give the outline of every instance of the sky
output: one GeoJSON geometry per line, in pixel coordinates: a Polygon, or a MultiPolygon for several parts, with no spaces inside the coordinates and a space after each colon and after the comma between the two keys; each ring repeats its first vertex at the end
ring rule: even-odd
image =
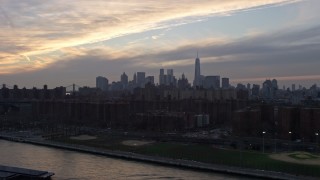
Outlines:
{"type": "Polygon", "coordinates": [[[267,79],[277,79],[280,86],[290,87],[293,82],[308,87],[315,83],[320,85],[320,25],[318,9],[320,0],[230,0],[226,1],[216,0],[178,0],[174,1],[164,0],[159,1],[153,0],[56,0],[52,1],[34,0],[0,0],[0,83],[10,86],[16,84],[20,87],[42,87],[45,83],[51,88],[58,86],[67,86],[74,83],[80,86],[95,86],[95,77],[100,76],[107,77],[110,82],[120,80],[120,75],[125,71],[131,80],[135,72],[146,72],[146,76],[154,76],[157,83],[160,68],[169,69],[174,69],[174,75],[178,78],[184,73],[191,83],[194,77],[194,62],[198,51],[201,60],[201,75],[219,75],[223,77],[229,77],[232,84],[243,83],[260,84],[267,79]]]}

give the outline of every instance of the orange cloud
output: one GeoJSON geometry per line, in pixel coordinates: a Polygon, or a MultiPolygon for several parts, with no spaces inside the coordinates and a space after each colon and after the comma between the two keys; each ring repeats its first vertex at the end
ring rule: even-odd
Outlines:
{"type": "Polygon", "coordinates": [[[230,0],[226,1],[214,0],[194,0],[174,1],[164,0],[160,1],[148,0],[142,1],[138,0],[116,1],[95,0],[91,1],[83,0],[66,0],[44,1],[37,1],[23,2],[17,1],[3,1],[1,8],[0,21],[2,22],[0,26],[0,36],[5,39],[0,41],[0,57],[5,57],[1,61],[0,73],[15,73],[17,69],[24,71],[43,67],[50,64],[43,59],[39,60],[31,58],[30,62],[26,63],[26,57],[43,56],[49,53],[66,48],[79,46],[108,40],[117,37],[159,28],[174,26],[180,23],[188,23],[192,21],[198,20],[204,17],[235,12],[251,8],[260,7],[266,5],[287,3],[297,1],[295,0],[230,0]],[[11,66],[1,66],[6,64],[11,66]]]}

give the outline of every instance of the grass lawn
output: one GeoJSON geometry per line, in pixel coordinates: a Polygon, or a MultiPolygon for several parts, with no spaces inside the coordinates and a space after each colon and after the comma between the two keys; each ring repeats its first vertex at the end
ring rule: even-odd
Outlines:
{"type": "Polygon", "coordinates": [[[148,155],[152,155],[180,159],[192,160],[202,162],[233,166],[237,166],[249,168],[266,170],[284,172],[294,174],[320,177],[320,165],[305,165],[292,163],[271,159],[267,153],[263,154],[263,153],[248,151],[230,150],[215,148],[211,145],[189,144],[162,142],[157,142],[141,146],[127,146],[122,144],[121,142],[128,139],[109,137],[98,137],[97,139],[84,141],[76,140],[72,140],[68,138],[57,139],[56,141],[74,144],[78,144],[83,145],[111,150],[115,150],[126,151],[148,155]]]}

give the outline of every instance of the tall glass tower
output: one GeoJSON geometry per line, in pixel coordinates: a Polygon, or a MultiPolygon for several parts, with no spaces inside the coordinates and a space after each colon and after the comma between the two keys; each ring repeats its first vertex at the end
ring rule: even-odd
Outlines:
{"type": "Polygon", "coordinates": [[[200,64],[200,60],[198,56],[198,51],[197,54],[197,58],[195,60],[195,73],[193,85],[194,87],[202,85],[201,84],[201,79],[200,64]]]}

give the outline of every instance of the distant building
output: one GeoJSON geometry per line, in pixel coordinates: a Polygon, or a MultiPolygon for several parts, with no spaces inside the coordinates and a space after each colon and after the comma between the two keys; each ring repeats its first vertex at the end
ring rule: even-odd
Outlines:
{"type": "Polygon", "coordinates": [[[290,90],[295,91],[296,90],[295,85],[296,84],[292,84],[292,89],[290,90]]]}
{"type": "Polygon", "coordinates": [[[251,84],[249,82],[247,85],[247,89],[250,90],[251,90],[251,84]]]}
{"type": "Polygon", "coordinates": [[[110,90],[115,91],[123,90],[124,89],[124,85],[120,82],[112,82],[110,86],[110,90]]]}
{"type": "Polygon", "coordinates": [[[138,87],[144,88],[145,84],[145,72],[137,72],[137,83],[138,87]]]}
{"type": "Polygon", "coordinates": [[[220,88],[220,76],[206,76],[204,80],[204,88],[209,89],[216,89],[220,88]]]}
{"type": "Polygon", "coordinates": [[[100,76],[96,77],[96,88],[101,89],[103,91],[107,91],[108,89],[108,79],[104,77],[100,76]]]}
{"type": "Polygon", "coordinates": [[[147,78],[146,76],[146,80],[145,83],[148,84],[154,84],[154,76],[148,76],[147,78]]]}
{"type": "Polygon", "coordinates": [[[159,80],[159,85],[165,85],[165,80],[164,73],[164,69],[160,69],[159,80]]]}
{"type": "Polygon", "coordinates": [[[273,79],[271,83],[272,83],[272,87],[274,90],[274,91],[278,90],[278,86],[277,81],[276,79],[273,79]]]}
{"type": "Polygon", "coordinates": [[[240,83],[238,83],[236,88],[237,98],[238,99],[247,100],[249,97],[249,92],[246,86],[240,83]]]}
{"type": "Polygon", "coordinates": [[[137,77],[136,73],[134,73],[133,80],[133,85],[136,85],[137,83],[137,77]]]}
{"type": "Polygon", "coordinates": [[[190,87],[190,85],[187,78],[185,76],[183,72],[182,77],[182,78],[178,80],[178,88],[181,89],[186,89],[190,87]]]}
{"type": "Polygon", "coordinates": [[[258,97],[260,93],[259,94],[260,90],[260,86],[261,85],[253,84],[252,91],[252,96],[258,97]]]}
{"type": "Polygon", "coordinates": [[[222,78],[222,88],[225,89],[229,88],[230,86],[229,82],[229,78],[222,78]]]}
{"type": "Polygon", "coordinates": [[[247,90],[245,85],[244,85],[240,83],[238,83],[236,89],[239,90],[247,90]]]}
{"type": "Polygon", "coordinates": [[[10,94],[9,90],[6,86],[6,84],[3,84],[1,91],[1,98],[5,99],[9,98],[10,94]]]}
{"type": "Polygon", "coordinates": [[[94,88],[85,86],[84,87],[80,87],[79,90],[79,95],[83,95],[87,96],[93,94],[97,94],[100,90],[100,93],[102,89],[98,88],[94,88]]]}
{"type": "Polygon", "coordinates": [[[174,85],[175,83],[175,78],[173,73],[173,69],[167,69],[167,74],[166,85],[174,85]]]}
{"type": "Polygon", "coordinates": [[[128,84],[128,77],[125,73],[125,71],[121,76],[121,82],[124,87],[126,87],[128,84]]]}
{"type": "Polygon", "coordinates": [[[200,75],[200,79],[199,77],[200,80],[199,87],[203,87],[204,85],[205,80],[205,76],[204,75],[200,75]]]}
{"type": "Polygon", "coordinates": [[[266,80],[263,84],[262,90],[262,94],[264,98],[269,99],[273,99],[274,92],[273,85],[271,81],[272,80],[266,80]]]}
{"type": "Polygon", "coordinates": [[[159,85],[174,86],[176,86],[177,82],[177,81],[174,75],[173,70],[174,69],[167,69],[167,74],[164,74],[164,69],[160,69],[159,81],[159,85]]]}
{"type": "Polygon", "coordinates": [[[199,86],[198,87],[202,85],[201,77],[200,64],[200,60],[198,56],[198,52],[197,54],[197,58],[195,60],[195,72],[193,86],[195,87],[199,86]]]}
{"type": "Polygon", "coordinates": [[[252,93],[251,88],[251,84],[249,83],[248,82],[247,87],[248,94],[250,97],[252,93]]]}
{"type": "Polygon", "coordinates": [[[163,85],[168,85],[168,77],[165,73],[163,76],[164,78],[162,86],[163,85]]]}

